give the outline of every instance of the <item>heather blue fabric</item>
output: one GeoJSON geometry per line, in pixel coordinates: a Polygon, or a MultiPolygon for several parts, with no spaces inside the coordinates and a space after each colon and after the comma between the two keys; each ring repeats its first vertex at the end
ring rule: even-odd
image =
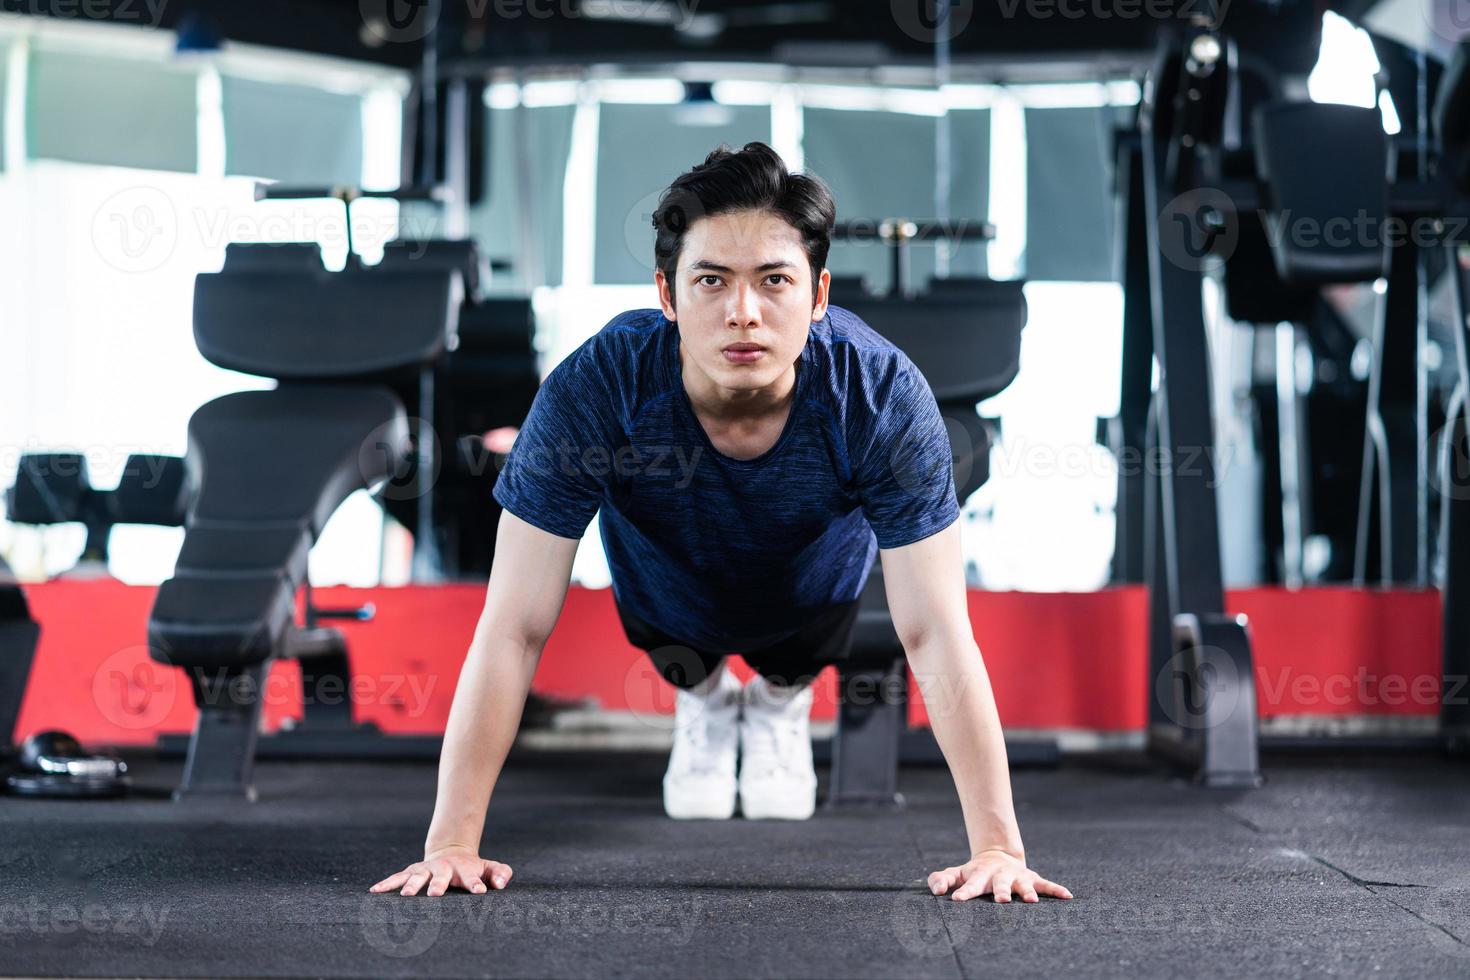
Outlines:
{"type": "Polygon", "coordinates": [[[858,598],[879,548],[895,548],[927,537],[949,526],[958,516],[949,440],[931,389],[907,356],[849,311],[830,306],[827,316],[813,325],[797,366],[796,392],[785,429],[771,449],[753,460],[736,460],[719,453],[709,441],[684,390],[678,358],[679,329],[656,309],[620,314],[559,364],[545,379],[494,489],[495,500],[518,517],[555,535],[579,539],[597,512],[617,601],[642,619],[698,648],[731,652],[754,650],[789,636],[813,615],[858,598]]]}

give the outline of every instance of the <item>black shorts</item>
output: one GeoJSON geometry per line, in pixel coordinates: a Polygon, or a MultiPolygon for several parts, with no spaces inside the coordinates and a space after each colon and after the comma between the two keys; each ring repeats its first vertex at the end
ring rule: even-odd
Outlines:
{"type": "MultiPolygon", "coordinates": [[[[828,609],[817,615],[790,637],[758,650],[739,654],[751,667],[769,680],[784,685],[808,684],[825,666],[845,660],[850,653],[859,606],[857,600],[828,609]]],[[[687,689],[696,686],[718,667],[725,654],[701,650],[663,632],[614,602],[629,642],[646,652],[662,677],[676,686],[687,689]]]]}

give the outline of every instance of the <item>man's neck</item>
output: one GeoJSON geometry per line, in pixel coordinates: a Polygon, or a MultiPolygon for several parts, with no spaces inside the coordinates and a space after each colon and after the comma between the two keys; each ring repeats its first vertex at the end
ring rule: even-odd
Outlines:
{"type": "Polygon", "coordinates": [[[797,369],[794,362],[772,385],[760,389],[746,390],[723,388],[689,362],[681,345],[679,353],[681,379],[691,403],[700,415],[722,422],[735,422],[757,419],[785,411],[794,397],[797,369]]]}

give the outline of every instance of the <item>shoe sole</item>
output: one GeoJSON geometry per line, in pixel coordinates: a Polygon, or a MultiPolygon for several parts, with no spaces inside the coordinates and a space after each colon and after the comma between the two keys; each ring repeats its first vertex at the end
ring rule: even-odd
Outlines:
{"type": "Polygon", "coordinates": [[[741,814],[744,818],[752,820],[790,820],[795,821],[811,819],[815,812],[815,789],[809,800],[804,798],[799,804],[789,799],[770,801],[750,800],[743,793],[740,797],[741,814]]]}
{"type": "Polygon", "coordinates": [[[666,815],[673,819],[684,820],[727,820],[733,818],[736,804],[735,794],[732,793],[728,802],[703,799],[685,800],[672,799],[665,789],[663,801],[666,815]]]}

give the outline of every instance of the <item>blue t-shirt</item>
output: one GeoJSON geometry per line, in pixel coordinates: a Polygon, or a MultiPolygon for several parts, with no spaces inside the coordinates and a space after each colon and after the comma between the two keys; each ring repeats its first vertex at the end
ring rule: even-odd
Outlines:
{"type": "Polygon", "coordinates": [[[907,356],[851,312],[833,306],[812,328],[796,367],[795,393],[784,430],[770,450],[748,461],[727,457],[714,448],[695,414],[680,375],[678,326],[655,309],[621,313],[557,365],[543,382],[492,493],[510,513],[552,534],[579,540],[597,512],[617,602],[637,616],[689,645],[714,652],[747,652],[788,637],[815,614],[858,598],[879,548],[897,548],[946,529],[958,516],[949,439],[930,386],[907,356]]]}

